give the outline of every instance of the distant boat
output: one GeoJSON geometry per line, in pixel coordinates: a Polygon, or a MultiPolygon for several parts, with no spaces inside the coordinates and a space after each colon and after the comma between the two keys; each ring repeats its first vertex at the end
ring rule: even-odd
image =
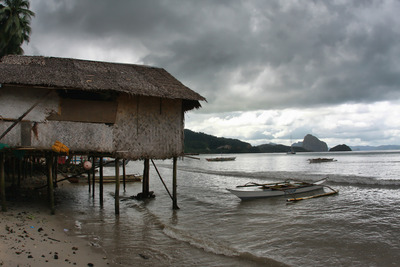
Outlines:
{"type": "Polygon", "coordinates": [[[315,158],[313,159],[308,159],[309,163],[318,163],[329,162],[338,161],[333,158],[315,158]]]}
{"type": "Polygon", "coordinates": [[[296,153],[293,148],[292,139],[292,135],[290,141],[291,144],[290,149],[287,153],[288,154],[296,154],[296,153]]]}
{"type": "Polygon", "coordinates": [[[287,153],[288,154],[296,154],[296,153],[293,148],[292,145],[290,149],[287,153]]]}
{"type": "Polygon", "coordinates": [[[219,161],[233,161],[237,158],[235,157],[216,157],[214,158],[206,158],[207,161],[212,161],[210,162],[219,161]]]}
{"type": "MultiPolygon", "coordinates": [[[[140,175],[130,174],[125,176],[125,182],[141,182],[142,180],[142,176],[140,175]]],[[[87,183],[87,179],[88,180],[87,176],[82,176],[80,177],[74,177],[68,178],[68,181],[71,183],[87,183]]],[[[115,176],[103,176],[103,183],[114,183],[115,181],[115,176]]],[[[95,177],[95,182],[98,183],[99,183],[100,179],[99,175],[95,177]]],[[[120,182],[123,182],[123,177],[124,176],[120,175],[120,182]]],[[[92,182],[92,177],[90,181],[92,182]]]]}

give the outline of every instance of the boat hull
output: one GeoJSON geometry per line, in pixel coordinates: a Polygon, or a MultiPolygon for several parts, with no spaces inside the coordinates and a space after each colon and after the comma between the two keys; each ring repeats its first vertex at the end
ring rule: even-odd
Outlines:
{"type": "Polygon", "coordinates": [[[319,190],[323,188],[322,183],[325,181],[320,181],[322,182],[311,184],[310,185],[276,190],[278,189],[265,188],[262,186],[256,186],[242,187],[234,189],[226,189],[241,199],[244,200],[260,198],[266,198],[284,196],[292,196],[298,194],[319,190]]]}
{"type": "MultiPolygon", "coordinates": [[[[141,182],[142,180],[142,176],[140,175],[126,175],[125,180],[125,182],[141,182]]],[[[68,181],[71,183],[86,183],[88,182],[88,178],[86,177],[73,177],[68,179],[68,181]]],[[[115,183],[115,176],[104,176],[103,179],[103,183],[115,183]]],[[[100,182],[98,176],[95,177],[95,182],[98,183],[100,182]]],[[[120,178],[120,182],[123,182],[123,177],[121,174],[120,178]]],[[[92,179],[91,177],[91,181],[92,183],[92,179]]]]}
{"type": "Polygon", "coordinates": [[[314,159],[310,159],[308,160],[310,164],[311,163],[321,163],[328,162],[332,162],[337,161],[333,159],[335,158],[316,158],[314,159]]]}

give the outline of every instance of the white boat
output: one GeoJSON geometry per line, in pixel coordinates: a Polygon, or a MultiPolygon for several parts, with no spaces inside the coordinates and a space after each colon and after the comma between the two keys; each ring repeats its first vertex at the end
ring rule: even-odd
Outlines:
{"type": "Polygon", "coordinates": [[[244,185],[237,186],[235,189],[226,189],[233,194],[243,200],[249,199],[260,198],[274,197],[281,196],[293,196],[294,194],[298,194],[317,190],[321,189],[325,186],[321,185],[328,179],[325,178],[313,183],[301,182],[303,181],[288,180],[283,182],[267,184],[260,184],[251,182],[244,185]]]}

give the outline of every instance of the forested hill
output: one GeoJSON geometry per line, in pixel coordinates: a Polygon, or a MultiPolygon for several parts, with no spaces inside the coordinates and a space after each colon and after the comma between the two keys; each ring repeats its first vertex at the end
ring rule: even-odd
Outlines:
{"type": "MultiPolygon", "coordinates": [[[[213,136],[207,134],[194,132],[185,128],[184,132],[185,136],[184,142],[185,148],[185,153],[197,153],[201,154],[212,153],[259,153],[288,152],[290,147],[282,145],[278,145],[268,144],[257,146],[252,146],[251,144],[235,139],[226,138],[213,136]]],[[[294,148],[298,151],[303,150],[302,148],[294,148]]]]}

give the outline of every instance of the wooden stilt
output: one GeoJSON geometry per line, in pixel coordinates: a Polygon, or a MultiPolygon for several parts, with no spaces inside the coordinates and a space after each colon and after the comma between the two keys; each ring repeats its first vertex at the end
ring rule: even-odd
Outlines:
{"type": "Polygon", "coordinates": [[[143,178],[142,181],[142,196],[143,198],[147,198],[149,195],[149,169],[150,165],[149,163],[149,159],[145,159],[144,162],[143,178]]]}
{"type": "Polygon", "coordinates": [[[34,157],[32,156],[30,157],[29,168],[29,173],[31,179],[33,175],[33,165],[34,157]]]}
{"type": "Polygon", "coordinates": [[[22,180],[26,180],[27,176],[27,170],[26,168],[27,164],[26,159],[24,156],[22,159],[22,180]]]}
{"type": "MultiPolygon", "coordinates": [[[[91,192],[91,174],[90,170],[87,171],[88,185],[88,191],[90,195],[91,192]]],[[[83,162],[82,163],[83,165],[83,162]]]]}
{"type": "Polygon", "coordinates": [[[99,160],[99,192],[100,206],[103,207],[103,157],[100,157],[99,160]]]}
{"type": "Polygon", "coordinates": [[[12,188],[15,189],[16,184],[15,177],[16,179],[16,174],[15,170],[16,166],[16,158],[14,157],[11,158],[12,164],[11,163],[12,172],[11,170],[12,176],[12,188]]]}
{"type": "Polygon", "coordinates": [[[7,211],[6,201],[5,188],[5,177],[4,166],[5,158],[4,153],[0,153],[0,186],[1,202],[2,210],[3,212],[7,211]]]}
{"type": "Polygon", "coordinates": [[[118,215],[119,215],[119,191],[120,185],[119,168],[119,160],[117,157],[115,160],[115,214],[118,215]]]}
{"type": "Polygon", "coordinates": [[[17,173],[18,177],[17,181],[17,185],[18,191],[20,190],[21,186],[21,182],[22,166],[22,160],[18,158],[17,157],[18,162],[18,166],[17,173]]]}
{"type": "Polygon", "coordinates": [[[50,205],[51,214],[54,215],[55,213],[54,193],[53,182],[53,158],[52,154],[49,154],[47,157],[46,162],[47,160],[47,179],[48,197],[50,205]]]}
{"type": "Polygon", "coordinates": [[[126,170],[125,165],[126,161],[127,160],[123,159],[123,188],[125,193],[126,191],[126,170]]]}
{"type": "Polygon", "coordinates": [[[53,179],[54,187],[57,188],[58,186],[57,181],[58,165],[58,156],[54,156],[53,159],[54,163],[53,168],[53,179]]]}
{"type": "Polygon", "coordinates": [[[95,168],[96,170],[95,165],[95,157],[92,157],[92,197],[95,198],[95,168]]]}
{"type": "Polygon", "coordinates": [[[173,209],[179,209],[178,205],[177,204],[177,157],[173,157],[173,209]]]}

